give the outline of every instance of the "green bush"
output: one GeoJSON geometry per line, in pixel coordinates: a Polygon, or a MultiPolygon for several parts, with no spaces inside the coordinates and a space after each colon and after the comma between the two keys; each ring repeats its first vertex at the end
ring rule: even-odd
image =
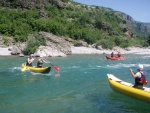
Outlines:
{"type": "Polygon", "coordinates": [[[4,23],[5,24],[0,24],[0,30],[1,34],[7,35],[9,32],[9,27],[10,29],[9,25],[4,23]]]}
{"type": "Polygon", "coordinates": [[[120,46],[123,41],[121,38],[117,37],[117,39],[116,37],[114,41],[116,46],[120,46]]]}
{"type": "Polygon", "coordinates": [[[40,45],[45,45],[46,43],[45,38],[37,35],[33,36],[35,37],[30,37],[27,42],[27,44],[24,50],[23,51],[24,54],[27,55],[35,53],[40,45]]]}
{"type": "Polygon", "coordinates": [[[8,45],[9,41],[9,38],[5,36],[2,37],[5,45],[8,45]]]}
{"type": "Polygon", "coordinates": [[[125,41],[121,43],[120,47],[125,48],[130,46],[132,45],[128,42],[130,41],[125,41]]]}
{"type": "Polygon", "coordinates": [[[103,39],[99,40],[96,44],[96,46],[101,45],[103,47],[101,48],[108,49],[112,49],[114,46],[114,42],[111,41],[106,39],[103,39]]]}

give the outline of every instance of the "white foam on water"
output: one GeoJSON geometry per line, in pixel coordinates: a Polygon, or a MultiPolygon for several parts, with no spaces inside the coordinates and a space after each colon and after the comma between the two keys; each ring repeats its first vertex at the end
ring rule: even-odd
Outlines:
{"type": "Polygon", "coordinates": [[[54,75],[55,77],[56,78],[60,77],[60,74],[56,74],[54,75]]]}
{"type": "Polygon", "coordinates": [[[141,58],[150,58],[150,56],[144,56],[141,58]]]}
{"type": "Polygon", "coordinates": [[[68,68],[68,69],[73,68],[81,68],[78,66],[72,66],[68,67],[65,67],[65,69],[68,68]]]}
{"type": "Polygon", "coordinates": [[[32,72],[31,71],[32,75],[37,76],[35,75],[47,76],[51,76],[53,74],[51,73],[44,73],[46,74],[42,73],[36,73],[32,72]]]}
{"type": "Polygon", "coordinates": [[[22,71],[20,70],[23,68],[19,67],[13,67],[8,69],[12,72],[14,72],[16,70],[22,71]]]}
{"type": "MultiPolygon", "coordinates": [[[[126,64],[118,63],[120,64],[111,65],[107,65],[107,67],[114,68],[122,68],[123,67],[128,68],[133,67],[137,67],[137,64],[126,64]]],[[[146,67],[150,67],[150,64],[143,64],[145,68],[146,67]]]]}
{"type": "Polygon", "coordinates": [[[89,74],[87,73],[91,73],[93,72],[86,71],[82,73],[89,74]]]}

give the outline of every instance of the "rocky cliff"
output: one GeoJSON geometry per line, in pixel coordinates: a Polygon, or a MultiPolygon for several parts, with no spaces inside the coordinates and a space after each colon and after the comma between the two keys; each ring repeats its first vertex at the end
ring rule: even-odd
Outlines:
{"type": "Polygon", "coordinates": [[[115,12],[118,14],[123,18],[128,25],[134,32],[138,32],[139,33],[143,36],[149,36],[150,34],[150,23],[147,23],[139,22],[135,20],[129,15],[122,12],[115,12]]]}
{"type": "Polygon", "coordinates": [[[135,19],[130,16],[130,15],[123,13],[125,12],[116,11],[110,8],[105,8],[106,10],[116,14],[117,15],[121,18],[123,19],[124,23],[128,25],[128,28],[129,26],[132,30],[133,31],[135,32],[133,33],[140,34],[141,37],[146,36],[146,37],[150,35],[150,23],[138,22],[140,21],[133,20],[135,19]]]}

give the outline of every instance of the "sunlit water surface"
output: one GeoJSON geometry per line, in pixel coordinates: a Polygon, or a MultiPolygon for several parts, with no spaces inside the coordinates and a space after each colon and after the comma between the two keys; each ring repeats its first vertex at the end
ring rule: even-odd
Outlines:
{"type": "MultiPolygon", "coordinates": [[[[25,58],[19,57],[0,57],[0,113],[130,113],[149,113],[150,111],[149,103],[146,103],[126,96],[122,94],[116,92],[111,89],[108,83],[107,77],[107,73],[110,73],[125,81],[135,83],[129,72],[129,67],[136,71],[136,65],[139,63],[144,64],[144,69],[147,75],[147,79],[150,81],[150,55],[126,55],[126,60],[120,61],[112,61],[106,60],[105,55],[72,55],[67,57],[61,58],[47,58],[52,64],[61,68],[59,73],[52,67],[50,74],[39,74],[33,73],[29,71],[21,72],[21,65],[25,60],[25,58]]],[[[45,67],[51,64],[44,64],[45,67]]],[[[37,60],[35,60],[34,65],[36,65],[37,60]]],[[[146,86],[149,87],[150,85],[146,86]]]]}

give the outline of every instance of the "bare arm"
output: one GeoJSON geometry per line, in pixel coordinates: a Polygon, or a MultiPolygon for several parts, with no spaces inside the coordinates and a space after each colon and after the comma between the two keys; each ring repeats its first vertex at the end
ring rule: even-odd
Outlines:
{"type": "Polygon", "coordinates": [[[30,59],[28,57],[28,62],[29,64],[33,62],[34,60],[34,58],[30,59]]]}
{"type": "Polygon", "coordinates": [[[135,75],[132,69],[130,69],[130,72],[133,78],[136,78],[137,77],[136,73],[135,75]]]}
{"type": "Polygon", "coordinates": [[[34,60],[34,58],[32,58],[32,63],[34,60]]]}
{"type": "Polygon", "coordinates": [[[31,63],[29,57],[27,60],[29,64],[31,63]]]}

